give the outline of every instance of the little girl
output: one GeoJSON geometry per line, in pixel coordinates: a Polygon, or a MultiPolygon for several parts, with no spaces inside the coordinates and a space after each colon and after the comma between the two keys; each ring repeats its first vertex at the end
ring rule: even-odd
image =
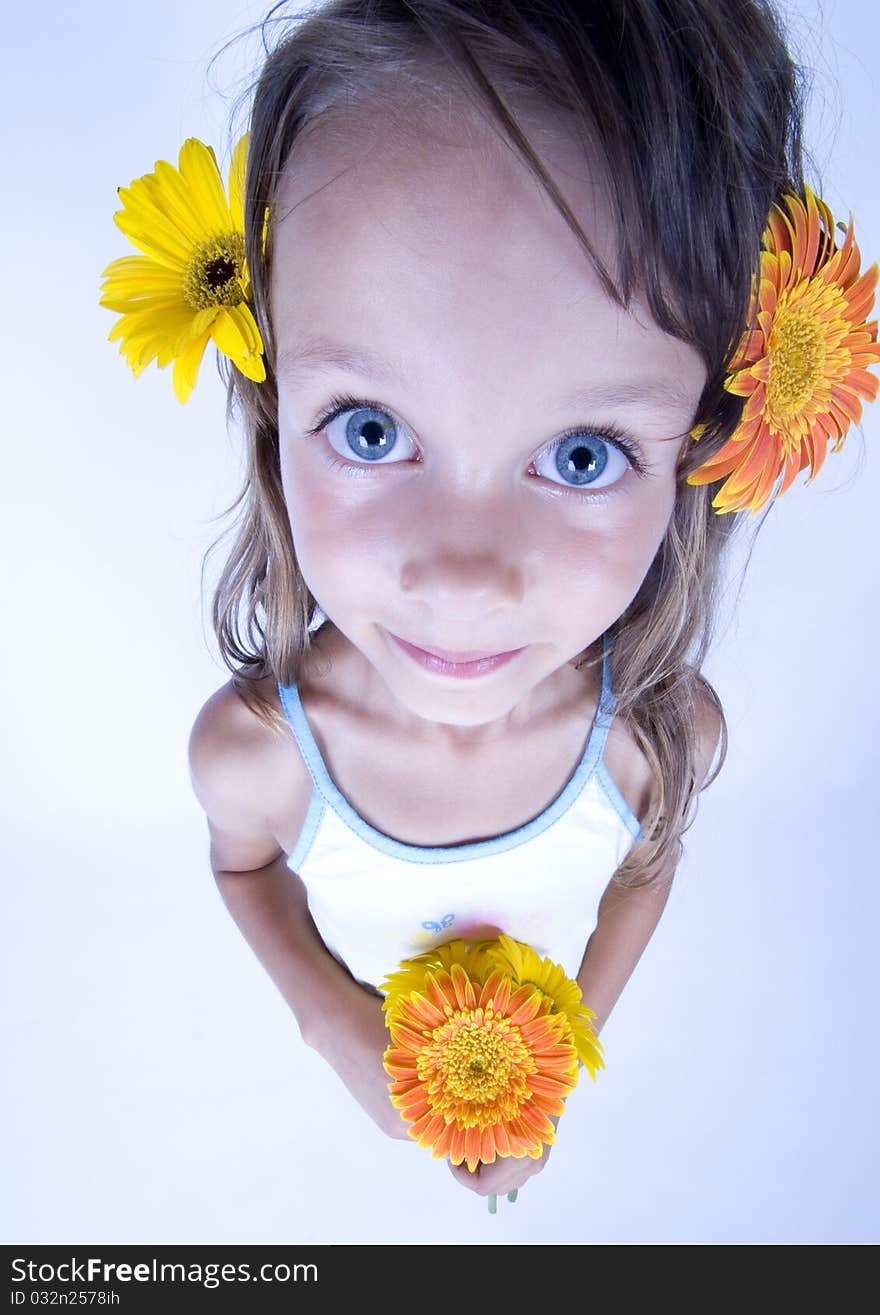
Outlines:
{"type": "MultiPolygon", "coordinates": [[[[212,870],[231,914],[291,1007],[302,1033],[389,1137],[407,1136],[388,1095],[380,982],[402,959],[449,940],[511,935],[559,963],[578,981],[599,1033],[660,919],[699,793],[718,774],[727,749],[723,709],[700,669],[709,645],[724,553],[738,524],[822,460],[875,391],[876,325],[866,325],[877,269],[861,277],[851,231],[837,258],[830,213],[803,183],[800,83],[772,8],[758,0],[542,0],[332,0],[292,26],[269,53],[254,92],[243,199],[244,256],[215,257],[208,273],[250,294],[213,338],[229,358],[229,404],[242,418],[248,458],[241,527],[212,602],[216,637],[232,677],[198,712],[189,742],[193,788],[209,819],[212,870]],[[805,284],[822,261],[831,262],[825,302],[805,284]]],[[[547,1157],[451,1169],[461,1183],[486,1196],[517,1189],[547,1157]]],[[[209,331],[175,363],[175,387],[186,397],[209,331]]]]}

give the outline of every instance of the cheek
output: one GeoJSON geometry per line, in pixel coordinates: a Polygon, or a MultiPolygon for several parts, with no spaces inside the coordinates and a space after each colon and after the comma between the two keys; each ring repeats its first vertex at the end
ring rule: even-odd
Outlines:
{"type": "Polygon", "coordinates": [[[668,489],[655,486],[642,497],[623,497],[569,521],[558,539],[555,552],[556,561],[568,564],[569,568],[555,573],[554,607],[567,600],[572,621],[578,625],[578,617],[589,616],[594,628],[604,628],[618,619],[636,595],[663,540],[674,506],[674,480],[670,480],[668,489]]]}
{"type": "Polygon", "coordinates": [[[282,478],[294,547],[301,572],[310,590],[328,614],[332,612],[333,600],[341,594],[365,596],[387,581],[387,570],[393,537],[392,525],[387,512],[377,505],[378,494],[364,493],[367,480],[343,476],[330,477],[312,461],[289,457],[282,465],[282,478]]]}
{"type": "MultiPolygon", "coordinates": [[[[675,503],[674,473],[668,480],[658,478],[647,487],[592,508],[530,498],[519,510],[517,533],[512,535],[509,517],[496,527],[481,519],[480,533],[507,544],[502,555],[521,568],[527,609],[549,630],[570,622],[579,633],[587,621],[593,634],[615,621],[635,597],[663,538],[675,503]]],[[[399,582],[402,567],[414,554],[419,560],[444,541],[425,531],[437,519],[449,529],[447,516],[424,500],[403,497],[394,480],[351,477],[327,470],[323,461],[305,450],[289,449],[282,454],[282,477],[295,551],[305,582],[328,616],[360,604],[379,604],[399,582]]]]}

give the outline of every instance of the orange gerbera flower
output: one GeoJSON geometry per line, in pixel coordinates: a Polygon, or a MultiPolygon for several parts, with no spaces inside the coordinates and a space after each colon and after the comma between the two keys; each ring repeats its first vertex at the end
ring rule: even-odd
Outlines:
{"type": "Polygon", "coordinates": [[[747,398],[739,425],[726,444],[686,479],[698,486],[728,477],[711,504],[719,513],[749,509],[753,515],[769,500],[779,475],[783,477],[776,496],[785,492],[800,470],[810,467],[809,483],[822,467],[831,440],[833,452],[841,448],[850,423],[861,421],[861,400],[875,400],[880,382],[866,368],[880,361],[876,321],[867,324],[880,271],[876,263],[860,275],[860,252],[853,235],[852,216],[840,249],[835,246],[833,217],[829,207],[806,186],[805,201],[791,193],[783,198],[785,208],[774,204],[763,239],[760,266],[749,326],[742,338],[725,383],[726,390],[747,398]]]}
{"type": "Polygon", "coordinates": [[[565,1098],[578,1082],[579,1052],[587,1055],[591,1077],[603,1064],[600,1045],[589,1023],[594,1014],[580,1004],[580,990],[559,967],[503,935],[498,942],[503,956],[493,962],[492,941],[471,945],[458,941],[406,962],[391,976],[384,1006],[392,1041],[384,1056],[391,1100],[409,1126],[408,1134],[436,1158],[448,1157],[454,1165],[466,1162],[470,1170],[503,1156],[539,1158],[556,1137],[551,1117],[563,1114],[565,1098]],[[521,969],[531,980],[517,981],[521,969]]]}

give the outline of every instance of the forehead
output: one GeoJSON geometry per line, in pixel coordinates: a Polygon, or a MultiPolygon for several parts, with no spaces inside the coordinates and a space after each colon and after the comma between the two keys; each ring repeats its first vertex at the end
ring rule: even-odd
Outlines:
{"type": "MultiPolygon", "coordinates": [[[[698,397],[705,372],[695,350],[662,332],[637,300],[627,312],[608,298],[584,249],[515,149],[474,105],[402,107],[384,103],[360,114],[326,114],[299,140],[286,165],[277,197],[271,292],[273,324],[281,364],[305,337],[327,337],[362,346],[385,346],[395,355],[417,363],[442,351],[447,368],[466,371],[477,359],[488,374],[509,375],[521,359],[569,374],[576,363],[589,361],[593,372],[619,375],[622,362],[635,369],[641,361],[654,373],[673,372],[698,397]]],[[[601,167],[553,110],[532,105],[517,117],[604,265],[615,276],[617,239],[601,167]]]]}

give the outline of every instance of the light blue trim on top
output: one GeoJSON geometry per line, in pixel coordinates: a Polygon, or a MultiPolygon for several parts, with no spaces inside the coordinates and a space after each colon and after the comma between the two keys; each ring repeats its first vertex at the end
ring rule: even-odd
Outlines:
{"type": "Polygon", "coordinates": [[[554,801],[537,817],[523,826],[487,840],[451,846],[426,847],[407,844],[386,835],[370,825],[360,816],[331,779],[305,714],[296,685],[277,686],[281,702],[315,786],[303,828],[288,862],[295,871],[303,863],[316,835],[326,804],[367,844],[384,853],[415,863],[428,865],[459,862],[510,850],[530,840],[551,826],[573,805],[595,771],[607,797],[630,834],[637,836],[639,825],[605,769],[601,759],[616,704],[611,681],[610,643],[607,633],[603,637],[603,662],[601,691],[598,709],[581,759],[571,779],[554,801]]]}
{"type": "Polygon", "coordinates": [[[609,641],[607,631],[603,636],[603,679],[597,723],[594,732],[598,731],[599,750],[596,762],[596,777],[605,795],[633,840],[637,840],[641,833],[641,824],[632,811],[609,773],[603,759],[604,748],[616,704],[611,685],[611,665],[609,655],[609,641]]]}
{"type": "Polygon", "coordinates": [[[324,799],[316,788],[312,792],[306,816],[294,849],[288,859],[288,866],[298,872],[308,853],[317,834],[326,807],[324,799]]]}
{"type": "Polygon", "coordinates": [[[609,802],[615,810],[633,840],[638,840],[641,834],[641,825],[608,772],[604,761],[600,761],[597,767],[596,776],[599,783],[609,802]]]}

